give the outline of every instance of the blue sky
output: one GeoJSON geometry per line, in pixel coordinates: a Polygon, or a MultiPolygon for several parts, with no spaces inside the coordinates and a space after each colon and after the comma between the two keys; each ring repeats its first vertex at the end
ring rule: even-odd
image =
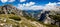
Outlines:
{"type": "Polygon", "coordinates": [[[57,6],[55,5],[60,6],[60,0],[0,0],[0,6],[3,5],[7,4],[11,4],[15,6],[20,9],[26,9],[24,10],[32,9],[30,10],[34,9],[32,10],[36,9],[34,10],[39,9],[43,9],[40,7],[44,7],[44,8],[48,5],[57,6]]]}
{"type": "Polygon", "coordinates": [[[3,0],[0,0],[0,2],[0,5],[5,4],[11,4],[16,5],[20,3],[21,4],[25,3],[34,2],[37,4],[35,5],[44,5],[50,2],[54,3],[55,2],[60,2],[59,0],[13,0],[15,1],[11,0],[13,2],[8,2],[10,0],[8,0],[5,2],[1,2],[1,1],[5,1],[3,0]],[[21,1],[22,1],[22,2],[21,3],[21,1]]]}

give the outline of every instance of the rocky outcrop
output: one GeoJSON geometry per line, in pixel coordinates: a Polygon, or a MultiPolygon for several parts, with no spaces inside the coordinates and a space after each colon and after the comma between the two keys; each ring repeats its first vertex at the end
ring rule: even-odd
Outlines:
{"type": "Polygon", "coordinates": [[[5,6],[1,6],[0,9],[0,14],[14,14],[21,15],[20,11],[21,13],[22,11],[11,5],[3,5],[5,6]]]}

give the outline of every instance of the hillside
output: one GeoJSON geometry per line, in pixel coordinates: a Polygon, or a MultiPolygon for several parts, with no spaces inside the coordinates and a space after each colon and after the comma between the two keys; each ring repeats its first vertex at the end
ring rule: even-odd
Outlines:
{"type": "Polygon", "coordinates": [[[20,12],[22,12],[13,6],[9,5],[3,5],[5,6],[1,6],[0,9],[0,27],[46,27],[46,25],[44,25],[34,20],[32,21],[33,20],[29,19],[30,20],[26,19],[26,17],[22,16],[20,12]]]}

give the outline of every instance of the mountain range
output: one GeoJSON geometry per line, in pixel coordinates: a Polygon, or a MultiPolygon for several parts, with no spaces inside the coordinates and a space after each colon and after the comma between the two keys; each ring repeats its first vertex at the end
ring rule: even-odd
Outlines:
{"type": "MultiPolygon", "coordinates": [[[[0,18],[2,18],[0,19],[2,21],[0,22],[0,26],[2,26],[2,27],[10,27],[11,26],[11,27],[14,27],[15,26],[15,27],[48,27],[40,22],[40,20],[42,20],[45,19],[47,13],[48,14],[50,11],[44,11],[44,10],[21,10],[17,8],[15,6],[12,6],[12,5],[4,5],[4,6],[0,6],[0,14],[1,15],[0,18]],[[3,23],[2,22],[3,21],[3,23]],[[4,22],[4,21],[6,21],[4,22]],[[2,19],[2,20],[1,19],[2,19]],[[5,19],[5,20],[4,20],[5,19]],[[38,20],[39,20],[39,21],[38,20]],[[4,23],[4,24],[3,24],[4,23]],[[2,25],[1,25],[2,24],[2,25]],[[4,26],[5,25],[5,26],[4,26]]],[[[52,13],[53,11],[51,11],[52,13]]],[[[57,11],[58,12],[58,11],[57,11]]]]}

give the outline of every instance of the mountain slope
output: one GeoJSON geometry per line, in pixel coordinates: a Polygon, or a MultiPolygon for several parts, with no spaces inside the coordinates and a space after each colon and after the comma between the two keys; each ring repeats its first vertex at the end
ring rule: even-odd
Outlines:
{"type": "Polygon", "coordinates": [[[29,19],[25,19],[27,18],[20,14],[22,11],[18,10],[16,7],[9,5],[3,5],[5,6],[1,6],[0,10],[1,8],[0,13],[0,27],[46,27],[46,26],[36,21],[32,21],[31,19],[27,20],[29,19]]]}

